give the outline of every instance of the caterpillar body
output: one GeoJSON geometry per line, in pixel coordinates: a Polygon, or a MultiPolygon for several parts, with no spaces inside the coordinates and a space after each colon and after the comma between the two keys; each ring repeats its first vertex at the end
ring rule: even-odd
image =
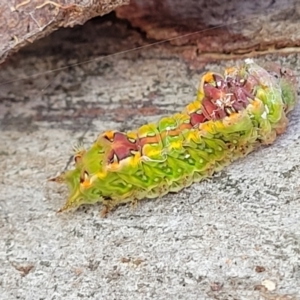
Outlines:
{"type": "Polygon", "coordinates": [[[195,101],[191,103],[180,113],[160,119],[156,124],[147,124],[134,131],[129,132],[107,131],[101,134],[89,150],[81,149],[77,150],[74,156],[75,168],[56,177],[52,181],[67,183],[70,195],[66,203],[59,211],[63,211],[78,207],[83,204],[104,203],[104,214],[121,203],[135,202],[144,198],[153,198],[164,195],[170,192],[176,192],[211,175],[233,161],[247,154],[262,144],[271,144],[279,133],[284,132],[288,123],[286,114],[293,109],[297,99],[296,93],[297,83],[295,78],[290,70],[283,71],[279,66],[272,66],[268,71],[255,64],[252,60],[247,59],[242,66],[227,68],[223,75],[212,72],[208,72],[202,77],[195,101]]]}

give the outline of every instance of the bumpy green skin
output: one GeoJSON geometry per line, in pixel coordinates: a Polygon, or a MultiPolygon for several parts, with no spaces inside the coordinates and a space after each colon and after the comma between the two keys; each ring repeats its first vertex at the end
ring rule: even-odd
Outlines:
{"type": "Polygon", "coordinates": [[[75,169],[67,172],[54,179],[58,182],[66,182],[70,191],[70,196],[65,205],[60,211],[76,208],[81,205],[102,202],[108,211],[120,203],[131,202],[145,198],[153,198],[164,195],[169,192],[176,192],[213,174],[234,160],[247,154],[261,144],[270,144],[275,140],[276,136],[284,131],[288,122],[286,115],[294,106],[296,101],[296,82],[290,71],[284,73],[276,66],[274,71],[268,72],[249,60],[240,67],[232,68],[225,70],[225,77],[210,72],[204,75],[200,85],[197,99],[187,107],[182,113],[161,119],[157,124],[147,124],[135,131],[126,133],[108,131],[101,134],[89,150],[78,150],[75,155],[75,169]],[[234,88],[230,88],[229,82],[234,82],[234,88]],[[219,88],[218,85],[225,84],[225,88],[219,88]],[[231,92],[236,93],[233,97],[231,92]]]}

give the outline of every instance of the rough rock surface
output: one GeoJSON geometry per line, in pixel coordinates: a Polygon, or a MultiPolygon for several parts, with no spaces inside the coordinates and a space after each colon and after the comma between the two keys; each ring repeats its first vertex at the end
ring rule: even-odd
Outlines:
{"type": "Polygon", "coordinates": [[[17,1],[0,0],[0,63],[5,60],[8,55],[19,50],[22,47],[39,39],[48,35],[52,32],[60,27],[72,27],[75,25],[84,23],[88,20],[96,16],[101,16],[110,12],[120,5],[128,4],[130,0],[100,0],[96,1],[90,0],[59,0],[55,1],[43,0],[15,0],[17,1]]]}
{"type": "MultiPolygon", "coordinates": [[[[56,210],[63,205],[67,194],[66,189],[46,180],[64,169],[72,151],[72,145],[82,141],[86,146],[90,145],[102,130],[109,129],[128,130],[177,111],[193,99],[199,76],[205,70],[219,70],[237,61],[221,61],[217,64],[208,64],[200,70],[193,70],[164,44],[103,58],[110,53],[116,53],[145,43],[138,32],[128,29],[129,25],[109,20],[104,22],[96,20],[76,29],[63,29],[23,50],[0,67],[0,82],[11,81],[0,85],[0,192],[0,300],[23,299],[220,299],[259,299],[278,300],[299,299],[300,273],[299,245],[300,241],[300,173],[299,164],[300,142],[300,105],[293,111],[288,129],[273,145],[261,149],[228,167],[213,178],[192,186],[184,191],[151,201],[142,201],[134,211],[128,205],[121,207],[104,219],[99,217],[100,205],[82,208],[74,213],[56,214],[56,210]],[[81,64],[55,72],[44,72],[80,62],[81,64]],[[17,78],[38,74],[25,80],[17,78]]],[[[300,73],[300,55],[292,54],[283,58],[272,55],[262,57],[256,62],[276,61],[300,73]]]]}
{"type": "Polygon", "coordinates": [[[181,47],[180,52],[189,59],[205,60],[213,54],[216,59],[229,59],[245,57],[255,54],[278,53],[292,53],[299,50],[300,42],[300,29],[299,25],[300,13],[300,2],[296,0],[275,0],[271,1],[235,0],[228,1],[218,0],[209,1],[203,0],[190,0],[186,1],[178,0],[132,0],[128,6],[121,7],[116,10],[118,17],[128,19],[133,26],[137,27],[146,32],[148,37],[158,40],[170,39],[170,43],[181,47]],[[180,35],[185,35],[179,39],[173,39],[180,35]],[[190,34],[198,31],[198,34],[190,34]]]}

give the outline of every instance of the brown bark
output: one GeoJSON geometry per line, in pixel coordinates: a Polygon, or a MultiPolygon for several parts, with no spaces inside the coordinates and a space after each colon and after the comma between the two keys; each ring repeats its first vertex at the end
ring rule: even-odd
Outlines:
{"type": "Polygon", "coordinates": [[[81,0],[57,0],[53,1],[41,0],[18,0],[14,1],[4,0],[0,0],[0,63],[5,60],[8,55],[19,50],[22,47],[38,39],[46,36],[60,27],[72,27],[75,25],[84,23],[88,20],[96,16],[100,16],[110,12],[120,5],[128,4],[130,0],[91,0],[87,1],[81,0]]]}
{"type": "Polygon", "coordinates": [[[298,49],[287,50],[287,47],[300,47],[300,29],[298,20],[300,19],[300,5],[298,0],[270,1],[248,0],[244,1],[236,0],[229,1],[217,0],[208,1],[204,0],[190,0],[186,1],[176,0],[169,1],[153,0],[132,0],[129,6],[117,8],[117,16],[129,20],[133,26],[138,27],[144,31],[148,37],[158,40],[171,39],[170,43],[181,47],[180,51],[188,58],[192,59],[196,58],[203,59],[214,56],[218,59],[240,57],[252,53],[263,54],[280,50],[284,52],[292,52],[298,49]],[[196,31],[201,31],[196,34],[189,34],[196,31]],[[186,35],[178,39],[174,38],[182,35],[186,35]]]}

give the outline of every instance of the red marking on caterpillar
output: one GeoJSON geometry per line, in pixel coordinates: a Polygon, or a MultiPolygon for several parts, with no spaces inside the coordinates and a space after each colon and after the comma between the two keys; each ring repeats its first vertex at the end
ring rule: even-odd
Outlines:
{"type": "Polygon", "coordinates": [[[261,144],[270,144],[275,140],[276,136],[284,131],[288,123],[286,115],[294,106],[296,102],[296,81],[291,71],[284,71],[276,65],[269,66],[267,70],[260,67],[248,58],[243,65],[226,69],[223,76],[209,71],[202,78],[196,99],[181,112],[169,117],[164,117],[156,123],[147,124],[131,132],[106,131],[100,135],[92,146],[86,150],[80,150],[75,153],[75,168],[51,180],[58,182],[64,182],[69,186],[70,195],[65,205],[60,211],[76,208],[83,204],[103,203],[105,213],[122,203],[130,202],[134,203],[144,198],[153,198],[164,195],[169,192],[176,192],[210,175],[221,167],[227,165],[234,160],[251,152],[261,144]]]}

